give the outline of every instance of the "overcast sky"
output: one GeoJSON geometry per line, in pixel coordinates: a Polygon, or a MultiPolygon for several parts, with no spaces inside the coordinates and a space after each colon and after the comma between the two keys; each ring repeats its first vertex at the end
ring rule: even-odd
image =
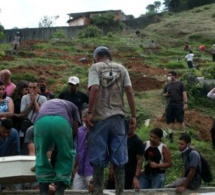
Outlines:
{"type": "MultiPolygon", "coordinates": [[[[6,29],[10,29],[15,27],[20,28],[37,28],[39,23],[44,16],[52,17],[53,16],[60,16],[56,21],[54,26],[68,26],[67,21],[70,17],[66,14],[72,13],[93,11],[116,10],[121,10],[127,15],[131,14],[135,17],[138,17],[146,12],[146,5],[153,4],[155,0],[0,0],[0,10],[1,8],[0,17],[0,22],[4,27],[6,29]]],[[[163,0],[159,1],[163,3],[163,0]]]]}

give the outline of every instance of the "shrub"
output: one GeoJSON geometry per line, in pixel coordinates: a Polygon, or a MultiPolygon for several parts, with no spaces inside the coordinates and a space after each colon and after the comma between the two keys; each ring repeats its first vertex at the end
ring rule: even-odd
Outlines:
{"type": "Polygon", "coordinates": [[[92,38],[99,37],[103,34],[102,30],[95,26],[91,25],[86,28],[79,31],[78,36],[80,38],[92,38]]]}
{"type": "Polygon", "coordinates": [[[53,33],[52,38],[65,38],[66,36],[65,37],[65,32],[63,30],[59,29],[58,29],[53,33]]]}
{"type": "Polygon", "coordinates": [[[181,69],[182,67],[182,69],[186,68],[185,64],[179,61],[171,61],[167,63],[169,64],[165,65],[167,67],[165,68],[172,69],[181,69]]]}
{"type": "Polygon", "coordinates": [[[215,79],[215,66],[213,65],[211,66],[210,66],[206,68],[202,69],[202,74],[205,78],[210,79],[215,79]]]}

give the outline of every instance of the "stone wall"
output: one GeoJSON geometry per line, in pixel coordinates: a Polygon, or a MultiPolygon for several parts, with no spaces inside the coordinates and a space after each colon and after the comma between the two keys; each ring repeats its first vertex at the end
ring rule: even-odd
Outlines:
{"type": "MultiPolygon", "coordinates": [[[[51,38],[54,32],[58,30],[62,30],[66,36],[66,37],[71,38],[76,37],[79,30],[87,27],[85,26],[72,26],[66,27],[68,26],[64,27],[59,27],[39,28],[34,28],[14,29],[6,30],[4,31],[5,37],[1,40],[0,41],[2,43],[9,43],[13,41],[17,31],[21,32],[22,37],[22,41],[31,40],[47,40],[51,38]]],[[[149,25],[153,23],[159,22],[159,16],[157,15],[153,15],[151,16],[146,16],[134,19],[127,20],[123,21],[125,24],[125,28],[128,29],[139,29],[144,28],[149,25]]]]}
{"type": "Polygon", "coordinates": [[[3,40],[0,42],[7,43],[11,42],[13,41],[17,31],[19,31],[22,36],[22,41],[31,40],[47,40],[51,38],[54,33],[58,30],[62,30],[64,33],[66,37],[71,38],[76,36],[79,30],[85,28],[84,26],[78,26],[76,27],[59,27],[41,28],[31,28],[19,29],[15,29],[5,30],[4,32],[5,36],[3,40]]]}

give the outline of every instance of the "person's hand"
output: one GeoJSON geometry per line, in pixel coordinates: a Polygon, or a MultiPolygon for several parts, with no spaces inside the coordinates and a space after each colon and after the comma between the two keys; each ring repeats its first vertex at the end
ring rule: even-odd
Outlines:
{"type": "Polygon", "coordinates": [[[187,110],[188,108],[188,104],[184,104],[183,109],[183,110],[187,110]]]}
{"type": "Polygon", "coordinates": [[[154,162],[150,161],[152,162],[149,163],[151,168],[157,168],[158,164],[154,162]]]}
{"type": "Polygon", "coordinates": [[[129,125],[129,129],[128,134],[131,135],[133,134],[136,128],[137,122],[136,121],[136,117],[131,117],[129,125]]]}
{"type": "Polygon", "coordinates": [[[183,193],[186,189],[184,186],[180,186],[176,188],[176,193],[183,193]]]}
{"type": "Polygon", "coordinates": [[[37,94],[33,93],[31,93],[29,94],[31,102],[34,103],[36,102],[36,98],[37,94]]]}
{"type": "Polygon", "coordinates": [[[86,125],[89,129],[93,127],[92,118],[92,113],[88,113],[86,119],[86,125]]]}
{"type": "Polygon", "coordinates": [[[54,195],[56,191],[57,186],[53,185],[55,184],[50,184],[49,187],[49,195],[54,195]]]}
{"type": "Polygon", "coordinates": [[[136,192],[139,192],[140,188],[140,184],[138,178],[134,176],[133,179],[132,187],[134,188],[136,192]]]}

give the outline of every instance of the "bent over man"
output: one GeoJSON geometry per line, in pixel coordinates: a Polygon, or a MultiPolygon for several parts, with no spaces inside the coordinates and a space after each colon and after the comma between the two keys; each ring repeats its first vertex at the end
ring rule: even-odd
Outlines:
{"type": "Polygon", "coordinates": [[[77,123],[81,124],[78,108],[72,103],[65,100],[53,99],[44,103],[41,108],[36,118],[35,122],[35,127],[34,131],[35,138],[34,138],[36,149],[36,176],[39,183],[40,191],[40,195],[47,195],[49,189],[48,187],[50,183],[57,183],[57,189],[56,194],[63,194],[66,186],[70,185],[71,177],[70,177],[73,166],[75,152],[73,148],[73,133],[77,131],[77,123]],[[47,156],[47,152],[49,149],[51,144],[55,144],[58,150],[55,166],[53,167],[50,162],[47,156]]]}

